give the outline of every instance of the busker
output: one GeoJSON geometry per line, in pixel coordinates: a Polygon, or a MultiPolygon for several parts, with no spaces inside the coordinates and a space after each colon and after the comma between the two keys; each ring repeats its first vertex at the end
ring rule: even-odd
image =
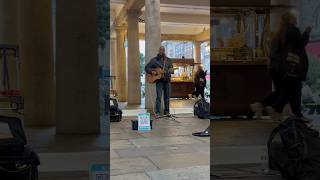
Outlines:
{"type": "Polygon", "coordinates": [[[163,74],[162,78],[156,80],[156,92],[155,113],[155,117],[160,119],[161,115],[160,109],[161,105],[161,101],[162,93],[163,91],[164,99],[164,115],[166,116],[170,116],[170,109],[169,105],[171,88],[171,76],[174,72],[173,66],[172,64],[172,60],[166,56],[165,52],[165,48],[166,47],[162,46],[159,48],[159,52],[157,56],[151,59],[149,63],[145,66],[145,70],[147,74],[156,75],[157,75],[157,73],[156,69],[161,69],[161,70],[163,74]]]}

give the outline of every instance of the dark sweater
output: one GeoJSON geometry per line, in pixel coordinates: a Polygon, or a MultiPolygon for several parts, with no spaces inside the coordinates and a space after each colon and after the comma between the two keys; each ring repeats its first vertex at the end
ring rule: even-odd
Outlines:
{"type": "Polygon", "coordinates": [[[195,85],[198,86],[205,87],[206,85],[206,72],[203,70],[199,70],[196,72],[195,79],[195,85]]]}
{"type": "Polygon", "coordinates": [[[305,47],[309,41],[309,33],[304,32],[306,33],[301,34],[300,30],[296,27],[294,25],[290,25],[279,37],[281,37],[277,39],[273,39],[272,44],[271,42],[270,62],[270,66],[271,72],[273,76],[281,76],[283,75],[281,70],[283,62],[286,58],[288,52],[291,52],[296,54],[300,56],[301,60],[301,64],[303,68],[303,70],[301,80],[305,80],[307,75],[309,63],[308,65],[308,57],[306,52],[305,47]]]}
{"type": "Polygon", "coordinates": [[[166,64],[164,61],[158,54],[157,56],[151,59],[149,63],[145,66],[145,72],[149,74],[151,74],[154,69],[159,68],[164,68],[165,72],[164,78],[162,79],[159,80],[161,81],[170,82],[171,76],[171,74],[175,73],[173,72],[173,68],[172,61],[170,58],[166,57],[163,58],[166,59],[166,64]]]}

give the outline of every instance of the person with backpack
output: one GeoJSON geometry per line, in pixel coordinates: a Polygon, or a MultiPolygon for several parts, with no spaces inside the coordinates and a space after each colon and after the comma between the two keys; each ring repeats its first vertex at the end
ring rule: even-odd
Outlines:
{"type": "Polygon", "coordinates": [[[206,76],[207,72],[203,70],[203,67],[201,66],[199,66],[195,76],[195,80],[194,83],[195,87],[195,91],[191,94],[189,94],[190,99],[191,98],[193,97],[198,98],[200,94],[201,96],[201,98],[205,98],[204,93],[204,92],[206,85],[206,76]]]}
{"type": "Polygon", "coordinates": [[[282,117],[281,114],[285,105],[289,103],[294,115],[298,117],[303,118],[307,121],[310,121],[306,118],[304,118],[301,112],[301,100],[302,82],[306,80],[308,69],[308,59],[305,47],[309,41],[310,33],[313,28],[309,27],[306,28],[302,35],[300,31],[296,26],[297,22],[297,18],[295,14],[291,12],[285,12],[282,16],[279,30],[275,35],[271,44],[269,70],[275,89],[270,95],[260,102],[255,103],[250,105],[251,109],[258,117],[262,115],[262,112],[265,108],[271,116],[273,120],[281,121],[282,117]]]}

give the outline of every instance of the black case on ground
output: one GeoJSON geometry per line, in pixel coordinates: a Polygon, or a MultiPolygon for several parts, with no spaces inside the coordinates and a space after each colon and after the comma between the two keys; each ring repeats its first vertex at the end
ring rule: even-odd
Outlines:
{"type": "Polygon", "coordinates": [[[110,122],[120,122],[122,119],[122,110],[119,108],[117,100],[113,98],[110,98],[110,122]]]}

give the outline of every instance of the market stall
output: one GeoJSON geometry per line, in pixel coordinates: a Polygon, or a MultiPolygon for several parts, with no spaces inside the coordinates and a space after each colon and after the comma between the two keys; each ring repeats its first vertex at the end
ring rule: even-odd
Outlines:
{"type": "Polygon", "coordinates": [[[211,41],[211,81],[212,101],[211,111],[212,115],[234,116],[241,115],[251,115],[249,107],[249,104],[260,100],[272,91],[272,82],[268,74],[267,65],[269,50],[269,42],[271,38],[270,27],[270,7],[213,7],[211,10],[211,26],[212,30],[211,41]]]}
{"type": "Polygon", "coordinates": [[[194,73],[194,59],[188,59],[182,58],[184,59],[172,59],[173,64],[174,72],[171,79],[171,98],[188,98],[188,94],[192,94],[194,90],[194,85],[193,81],[194,73]]]}

